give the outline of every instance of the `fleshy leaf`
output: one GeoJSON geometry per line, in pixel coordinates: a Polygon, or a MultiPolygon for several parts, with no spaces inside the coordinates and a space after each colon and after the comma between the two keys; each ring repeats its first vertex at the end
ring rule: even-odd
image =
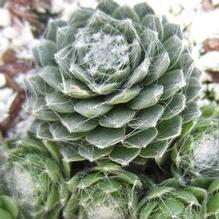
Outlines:
{"type": "Polygon", "coordinates": [[[167,149],[169,145],[168,141],[160,141],[162,142],[157,142],[149,145],[145,148],[142,148],[140,155],[141,157],[146,158],[154,158],[162,156],[167,149]]]}
{"type": "Polygon", "coordinates": [[[177,116],[170,118],[172,119],[162,121],[159,123],[157,127],[158,131],[158,139],[161,140],[165,140],[173,138],[178,136],[179,134],[180,136],[182,125],[182,117],[178,115],[177,116]]]}
{"type": "Polygon", "coordinates": [[[148,74],[145,79],[144,83],[147,84],[149,84],[155,81],[159,78],[165,73],[169,66],[170,62],[169,56],[167,52],[165,51],[160,53],[153,58],[151,65],[150,65],[148,74]]]}
{"type": "Polygon", "coordinates": [[[99,159],[104,157],[108,155],[112,152],[112,148],[111,147],[102,149],[96,148],[95,146],[83,144],[84,145],[79,146],[78,151],[79,154],[87,160],[90,160],[88,161],[92,162],[99,159]]]}
{"type": "Polygon", "coordinates": [[[145,15],[150,14],[154,14],[154,10],[145,2],[141,2],[143,3],[139,3],[134,6],[134,9],[136,13],[139,17],[140,18],[142,19],[145,15]]]}
{"type": "Polygon", "coordinates": [[[181,40],[176,36],[174,35],[164,42],[164,44],[163,44],[166,49],[168,53],[170,58],[172,68],[177,62],[178,62],[182,53],[184,49],[184,47],[181,40]]]}
{"type": "Polygon", "coordinates": [[[106,103],[110,105],[114,105],[122,103],[125,103],[136,97],[139,93],[141,89],[140,88],[139,86],[135,86],[135,87],[124,89],[123,89],[117,93],[114,94],[109,96],[110,97],[106,98],[106,103]]]}
{"type": "Polygon", "coordinates": [[[119,6],[115,1],[111,0],[103,0],[98,4],[97,8],[107,14],[108,14],[112,15],[113,13],[119,6]]]}
{"type": "Polygon", "coordinates": [[[131,87],[131,86],[136,84],[137,83],[138,83],[144,79],[148,72],[148,69],[150,64],[149,59],[144,59],[142,63],[140,63],[137,67],[132,73],[130,77],[127,82],[127,87],[131,87]]]}
{"type": "Polygon", "coordinates": [[[49,22],[46,33],[46,39],[56,42],[56,38],[58,29],[67,25],[68,24],[64,21],[60,20],[52,20],[54,21],[49,21],[49,22]]]}
{"type": "Polygon", "coordinates": [[[129,133],[124,141],[124,145],[128,147],[139,148],[144,148],[154,140],[157,135],[157,130],[154,128],[150,128],[143,131],[140,131],[136,133],[135,132],[131,133],[129,133]]]}
{"type": "Polygon", "coordinates": [[[53,92],[46,94],[45,98],[46,102],[46,105],[51,109],[57,112],[64,113],[70,113],[74,112],[74,108],[73,108],[76,101],[75,99],[69,97],[57,92],[53,91],[53,92]]]}
{"type": "Polygon", "coordinates": [[[55,90],[62,91],[62,80],[61,73],[60,73],[58,68],[53,66],[46,66],[48,67],[43,68],[39,74],[40,77],[48,84],[55,89],[55,90]]]}
{"type": "Polygon", "coordinates": [[[161,98],[163,100],[168,98],[172,96],[178,91],[186,85],[186,82],[182,70],[178,69],[177,70],[169,71],[164,74],[159,80],[158,82],[164,86],[164,90],[162,95],[161,98]]]}
{"type": "Polygon", "coordinates": [[[63,81],[63,92],[68,95],[72,97],[82,99],[86,99],[95,96],[95,94],[88,88],[82,83],[76,80],[70,79],[63,81]]]}
{"type": "Polygon", "coordinates": [[[139,111],[138,113],[132,121],[128,125],[134,129],[146,129],[152,127],[156,127],[156,125],[158,121],[161,117],[164,110],[164,108],[160,105],[157,104],[149,108],[139,111]]]}
{"type": "Polygon", "coordinates": [[[140,110],[146,108],[147,108],[156,104],[159,100],[159,99],[163,92],[163,87],[162,85],[154,84],[156,85],[147,86],[149,87],[144,87],[136,98],[129,102],[128,104],[130,108],[136,110],[140,110]]]}
{"type": "Polygon", "coordinates": [[[128,106],[122,106],[118,105],[120,106],[116,106],[110,111],[102,117],[100,118],[99,122],[101,126],[112,128],[119,128],[123,127],[132,120],[135,114],[135,112],[127,107],[128,106]]]}
{"type": "Polygon", "coordinates": [[[177,93],[177,94],[170,98],[170,100],[166,103],[164,103],[168,105],[165,108],[165,110],[163,114],[162,119],[169,119],[178,114],[184,110],[186,105],[185,102],[186,104],[186,99],[184,95],[182,94],[177,93]]]}
{"type": "Polygon", "coordinates": [[[89,143],[99,148],[106,148],[112,145],[114,145],[123,139],[125,135],[125,129],[123,128],[116,129],[110,128],[98,127],[96,128],[90,132],[89,133],[86,138],[89,143]]]}
{"type": "Polygon", "coordinates": [[[139,22],[139,18],[135,11],[130,7],[128,6],[119,6],[121,7],[117,7],[117,8],[113,14],[113,18],[114,17],[117,19],[122,19],[120,20],[127,19],[131,19],[132,21],[139,22]]]}
{"type": "Polygon", "coordinates": [[[183,112],[184,123],[185,122],[186,122],[197,119],[201,114],[201,112],[197,103],[195,102],[190,102],[192,103],[188,104],[183,112]]]}
{"type": "Polygon", "coordinates": [[[138,157],[139,151],[140,153],[140,148],[126,148],[123,146],[116,145],[113,150],[111,154],[110,153],[110,158],[111,160],[124,166],[129,164],[132,160],[134,160],[137,155],[138,157]]]}
{"type": "Polygon", "coordinates": [[[78,102],[74,107],[74,110],[80,114],[88,118],[93,118],[98,117],[107,113],[112,107],[112,106],[106,104],[102,101],[98,99],[89,99],[89,100],[82,101],[84,100],[78,102]]]}
{"type": "Polygon", "coordinates": [[[37,64],[39,64],[41,66],[53,65],[55,63],[54,60],[54,55],[56,51],[56,44],[53,42],[49,40],[43,40],[40,45],[37,47],[33,49],[33,53],[37,64]]]}
{"type": "Polygon", "coordinates": [[[201,89],[201,85],[200,80],[196,79],[198,78],[193,77],[189,80],[188,84],[185,89],[187,103],[189,103],[195,99],[196,98],[197,98],[200,93],[201,89]]]}
{"type": "Polygon", "coordinates": [[[72,114],[63,115],[61,118],[61,121],[63,125],[67,128],[70,133],[80,133],[87,132],[92,130],[98,125],[98,121],[96,120],[89,119],[80,115],[76,113],[72,113],[72,114]]]}

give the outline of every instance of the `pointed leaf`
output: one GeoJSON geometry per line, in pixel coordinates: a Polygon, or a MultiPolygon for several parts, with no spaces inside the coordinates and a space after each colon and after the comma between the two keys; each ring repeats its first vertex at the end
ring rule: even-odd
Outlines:
{"type": "Polygon", "coordinates": [[[107,148],[101,149],[94,147],[96,146],[89,145],[83,144],[85,145],[81,145],[78,149],[78,153],[87,160],[90,160],[88,161],[92,162],[96,160],[100,160],[99,159],[104,157],[108,155],[112,152],[112,148],[107,148]]]}
{"type": "Polygon", "coordinates": [[[68,24],[64,21],[60,20],[51,20],[53,21],[49,21],[46,33],[46,39],[56,42],[56,38],[58,29],[67,25],[68,24]]]}
{"type": "Polygon", "coordinates": [[[78,152],[77,145],[66,145],[60,144],[59,146],[59,150],[63,157],[63,160],[68,163],[73,162],[81,161],[84,160],[84,157],[80,156],[78,152]]]}
{"type": "Polygon", "coordinates": [[[169,56],[167,52],[165,51],[164,51],[155,56],[152,61],[151,65],[150,65],[148,74],[145,79],[144,81],[146,85],[147,85],[155,81],[159,78],[165,73],[169,66],[170,62],[169,56]]]}
{"type": "Polygon", "coordinates": [[[81,8],[75,11],[74,12],[71,17],[70,16],[69,22],[72,26],[77,27],[85,26],[87,22],[88,19],[93,15],[94,11],[93,9],[89,8],[81,8]]]}
{"type": "Polygon", "coordinates": [[[64,113],[70,113],[74,112],[74,105],[76,102],[76,100],[74,99],[57,92],[54,91],[54,92],[46,94],[45,99],[46,101],[46,105],[51,109],[57,112],[64,113]]]}
{"type": "Polygon", "coordinates": [[[112,83],[89,83],[87,84],[90,89],[95,93],[99,94],[100,95],[105,95],[110,94],[116,91],[120,87],[121,83],[119,82],[114,82],[112,83]]]}
{"type": "Polygon", "coordinates": [[[166,23],[164,26],[164,35],[162,40],[163,42],[167,40],[171,37],[173,36],[177,36],[180,40],[181,39],[183,38],[182,33],[182,31],[179,25],[170,23],[166,23]]]}
{"type": "Polygon", "coordinates": [[[179,38],[175,35],[171,37],[164,42],[164,44],[163,44],[167,51],[169,55],[171,63],[171,66],[174,66],[179,60],[182,53],[184,49],[184,47],[180,38],[179,38]]]}
{"type": "Polygon", "coordinates": [[[124,145],[128,146],[126,147],[142,148],[146,147],[149,144],[156,138],[157,134],[157,130],[154,128],[149,128],[149,129],[139,132],[131,134],[129,134],[129,138],[128,136],[124,141],[124,145]]]}
{"type": "Polygon", "coordinates": [[[186,85],[186,82],[182,70],[176,69],[178,70],[174,70],[166,72],[159,80],[158,83],[163,85],[164,87],[164,91],[161,97],[162,100],[166,99],[172,96],[178,91],[186,85]]]}
{"type": "Polygon", "coordinates": [[[208,188],[208,192],[211,193],[218,192],[219,190],[219,179],[216,179],[212,181],[208,188]]]}
{"type": "Polygon", "coordinates": [[[110,111],[102,117],[100,118],[99,122],[101,126],[112,128],[119,128],[123,127],[132,120],[135,114],[135,112],[127,107],[126,106],[118,105],[120,106],[116,106],[110,111]]]}
{"type": "Polygon", "coordinates": [[[156,127],[156,125],[158,121],[161,117],[163,113],[164,109],[162,106],[157,104],[158,105],[155,105],[146,109],[139,111],[138,113],[132,121],[128,125],[134,129],[145,129],[153,127],[156,127]]]}
{"type": "Polygon", "coordinates": [[[208,212],[209,213],[214,214],[218,213],[219,209],[219,193],[218,193],[214,195],[208,200],[207,206],[208,212]]]}
{"type": "Polygon", "coordinates": [[[70,133],[80,133],[87,132],[92,130],[98,125],[98,121],[96,120],[92,120],[82,116],[76,113],[71,113],[73,114],[68,114],[61,117],[61,121],[63,125],[67,128],[70,133]]]}
{"type": "Polygon", "coordinates": [[[163,92],[163,87],[162,85],[154,84],[156,85],[147,86],[149,87],[144,87],[139,94],[139,95],[129,102],[128,104],[130,108],[136,110],[140,110],[146,108],[147,108],[156,104],[159,100],[159,99],[163,92]]]}
{"type": "Polygon", "coordinates": [[[140,148],[126,148],[123,146],[116,145],[113,150],[111,154],[110,155],[110,159],[115,162],[121,164],[122,166],[126,166],[127,165],[133,160],[137,157],[140,151],[140,148]]]}
{"type": "Polygon", "coordinates": [[[113,17],[115,17],[117,19],[122,19],[120,20],[127,19],[132,19],[130,20],[134,21],[138,23],[139,22],[139,18],[135,11],[130,7],[128,6],[119,6],[121,7],[117,7],[113,15],[113,17]]]}
{"type": "Polygon", "coordinates": [[[91,91],[90,90],[87,86],[80,82],[76,80],[70,79],[65,79],[63,82],[63,91],[65,94],[75,98],[82,99],[86,99],[95,96],[95,94],[91,91]]]}
{"type": "Polygon", "coordinates": [[[119,92],[109,96],[110,97],[106,98],[106,103],[110,105],[114,105],[122,103],[125,103],[136,97],[139,93],[141,89],[140,88],[139,86],[136,86],[134,87],[120,90],[119,92]]]}
{"type": "Polygon", "coordinates": [[[130,52],[131,68],[133,70],[139,65],[141,58],[142,53],[142,49],[139,41],[135,39],[132,43],[131,46],[130,52]]]}
{"type": "Polygon", "coordinates": [[[114,145],[123,139],[125,135],[125,130],[124,128],[120,128],[116,129],[110,128],[98,127],[96,128],[90,132],[89,133],[86,139],[90,144],[94,145],[99,148],[104,148],[114,145]]]}
{"type": "Polygon", "coordinates": [[[196,120],[201,114],[201,112],[197,103],[195,102],[191,102],[191,103],[187,105],[187,106],[183,112],[183,114],[184,122],[188,122],[194,120],[196,120]]]}
{"type": "Polygon", "coordinates": [[[127,87],[130,87],[135,84],[138,83],[144,79],[148,72],[148,69],[150,64],[149,59],[144,59],[143,62],[140,63],[137,67],[132,73],[130,77],[127,82],[127,87]]]}
{"type": "Polygon", "coordinates": [[[158,139],[161,140],[171,139],[177,137],[179,135],[180,135],[182,127],[182,117],[178,115],[177,116],[170,118],[172,119],[162,121],[157,125],[158,133],[158,139]]]}
{"type": "Polygon", "coordinates": [[[56,51],[56,44],[53,42],[49,40],[43,40],[39,46],[33,49],[33,52],[36,62],[41,66],[53,65],[55,63],[54,60],[54,55],[56,51]]]}
{"type": "Polygon", "coordinates": [[[98,4],[97,8],[107,14],[113,15],[112,14],[119,6],[115,1],[111,0],[103,0],[98,4]]]}
{"type": "Polygon", "coordinates": [[[186,99],[187,103],[189,103],[195,99],[197,98],[200,93],[202,87],[200,86],[202,86],[200,80],[197,78],[192,77],[192,79],[191,77],[186,88],[185,89],[186,95],[186,99]]]}
{"type": "Polygon", "coordinates": [[[149,145],[145,148],[142,149],[140,155],[141,157],[146,158],[153,158],[162,156],[166,151],[169,145],[168,141],[160,141],[162,142],[157,142],[149,145]]]}
{"type": "Polygon", "coordinates": [[[56,90],[58,91],[62,91],[62,79],[61,74],[58,68],[53,66],[48,66],[44,68],[43,67],[42,72],[39,73],[39,76],[48,84],[56,90]]]}
{"type": "Polygon", "coordinates": [[[143,3],[139,3],[134,6],[134,9],[136,13],[139,17],[140,18],[142,19],[145,15],[150,14],[154,14],[154,10],[145,2],[141,2],[143,3]]]}
{"type": "Polygon", "coordinates": [[[54,123],[50,124],[49,129],[50,133],[52,134],[54,142],[55,141],[73,141],[81,139],[84,135],[84,133],[76,133],[70,134],[68,131],[61,123],[57,122],[58,123],[54,123]]]}
{"type": "Polygon", "coordinates": [[[165,119],[169,119],[176,115],[177,115],[184,110],[186,105],[185,102],[186,104],[186,99],[184,95],[179,93],[177,93],[177,94],[170,98],[170,100],[166,103],[167,105],[163,114],[162,119],[167,120],[165,119]]]}
{"type": "Polygon", "coordinates": [[[84,100],[80,101],[74,106],[74,110],[80,114],[88,118],[93,118],[98,117],[107,113],[112,107],[112,106],[106,104],[100,99],[91,99],[87,100],[84,100]]]}
{"type": "Polygon", "coordinates": [[[164,38],[163,37],[164,32],[163,30],[163,26],[161,22],[161,19],[159,17],[152,14],[150,14],[145,16],[144,15],[142,22],[145,27],[151,29],[153,31],[157,32],[160,39],[164,38]]]}

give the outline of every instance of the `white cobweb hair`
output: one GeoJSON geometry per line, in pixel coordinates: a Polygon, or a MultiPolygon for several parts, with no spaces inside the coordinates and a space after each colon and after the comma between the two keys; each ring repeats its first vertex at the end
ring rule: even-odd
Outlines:
{"type": "Polygon", "coordinates": [[[218,161],[219,153],[219,135],[218,131],[215,133],[206,133],[203,135],[201,139],[196,142],[194,142],[193,154],[193,158],[192,163],[194,169],[199,173],[203,171],[211,169],[214,170],[219,171],[219,159],[218,161]]]}
{"type": "Polygon", "coordinates": [[[36,191],[35,191],[37,186],[29,172],[25,170],[22,166],[17,163],[16,163],[8,173],[7,171],[6,177],[5,175],[7,185],[10,192],[14,197],[16,199],[23,204],[30,206],[34,206],[34,201],[36,193],[36,191]]]}

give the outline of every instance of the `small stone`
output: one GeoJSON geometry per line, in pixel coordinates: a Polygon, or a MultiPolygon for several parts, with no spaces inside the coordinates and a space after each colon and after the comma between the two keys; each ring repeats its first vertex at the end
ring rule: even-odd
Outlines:
{"type": "Polygon", "coordinates": [[[11,22],[11,16],[8,10],[4,8],[0,8],[0,13],[1,17],[0,22],[0,27],[5,27],[10,26],[11,22]]]}
{"type": "Polygon", "coordinates": [[[5,86],[6,84],[6,79],[4,75],[5,74],[0,73],[0,88],[5,86]]]}

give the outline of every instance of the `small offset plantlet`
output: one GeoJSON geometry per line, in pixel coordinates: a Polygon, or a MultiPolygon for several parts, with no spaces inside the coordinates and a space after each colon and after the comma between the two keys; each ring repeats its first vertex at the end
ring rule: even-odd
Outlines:
{"type": "Polygon", "coordinates": [[[29,218],[34,219],[58,219],[60,212],[61,208],[60,193],[61,188],[64,181],[64,176],[61,169],[63,169],[62,164],[58,162],[57,157],[52,157],[49,152],[44,145],[40,142],[36,140],[32,139],[27,139],[22,142],[21,146],[13,150],[9,155],[9,159],[5,165],[6,171],[5,177],[8,189],[10,193],[17,202],[19,207],[21,210],[19,219],[25,219],[29,218]]]}
{"type": "Polygon", "coordinates": [[[122,170],[120,166],[113,163],[102,163],[89,170],[82,171],[78,173],[71,179],[67,182],[68,187],[71,195],[65,208],[63,212],[63,218],[68,219],[133,219],[137,218],[136,211],[138,200],[138,192],[142,191],[142,184],[139,178],[134,174],[128,171],[122,170]]]}
{"type": "Polygon", "coordinates": [[[195,68],[188,48],[184,45],[182,33],[179,26],[168,22],[165,17],[156,16],[151,8],[145,3],[138,4],[131,8],[127,6],[121,6],[111,0],[105,0],[100,2],[96,9],[84,8],[75,11],[68,22],[57,20],[50,22],[46,33],[40,45],[33,50],[38,73],[27,80],[27,91],[29,95],[29,109],[36,120],[35,130],[37,138],[69,143],[67,147],[59,149],[68,161],[88,160],[92,162],[104,158],[109,159],[122,165],[127,165],[131,162],[145,163],[148,158],[154,158],[159,163],[173,140],[180,135],[184,127],[188,127],[200,114],[196,101],[200,91],[199,70],[195,68]]]}
{"type": "Polygon", "coordinates": [[[169,180],[159,185],[153,185],[139,205],[139,219],[161,219],[159,218],[166,219],[206,219],[206,209],[207,191],[202,188],[189,186],[183,187],[176,183],[168,183],[172,181],[169,180]]]}
{"type": "Polygon", "coordinates": [[[19,211],[15,201],[10,197],[6,195],[1,194],[1,191],[0,194],[0,218],[3,219],[18,219],[18,217],[19,211]]]}
{"type": "Polygon", "coordinates": [[[216,179],[212,181],[208,188],[208,197],[207,208],[208,218],[213,219],[217,219],[219,216],[219,179],[216,179]]]}
{"type": "Polygon", "coordinates": [[[200,177],[201,178],[206,177],[210,178],[214,178],[219,177],[219,115],[219,111],[215,105],[206,105],[202,111],[202,115],[199,119],[192,132],[188,136],[184,137],[177,142],[177,146],[173,148],[172,155],[173,162],[172,169],[173,173],[181,182],[185,183],[190,181],[194,178],[200,177]]]}

